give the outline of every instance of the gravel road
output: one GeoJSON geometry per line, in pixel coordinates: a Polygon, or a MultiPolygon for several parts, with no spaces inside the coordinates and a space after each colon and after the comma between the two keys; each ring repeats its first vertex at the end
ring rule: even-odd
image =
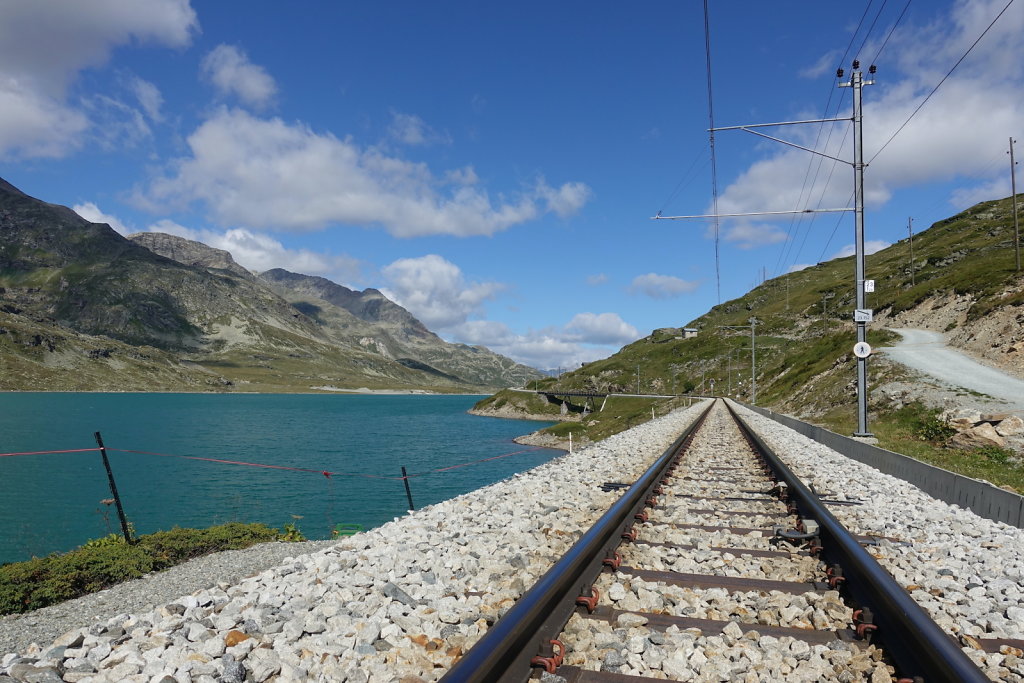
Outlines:
{"type": "Polygon", "coordinates": [[[918,329],[892,329],[904,338],[895,346],[878,349],[890,359],[953,386],[985,394],[1005,403],[1011,410],[1024,411],[1024,381],[1011,377],[997,370],[981,364],[964,354],[945,345],[944,337],[941,333],[918,329]]]}

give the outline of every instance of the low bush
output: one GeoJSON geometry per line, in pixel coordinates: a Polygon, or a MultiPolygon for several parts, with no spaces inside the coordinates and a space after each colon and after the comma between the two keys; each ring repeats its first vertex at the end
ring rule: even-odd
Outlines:
{"type": "Polygon", "coordinates": [[[246,548],[257,543],[278,540],[291,540],[276,530],[261,524],[230,523],[203,529],[176,528],[139,537],[135,543],[128,545],[121,536],[115,534],[88,542],[81,547],[69,552],[0,566],[0,614],[26,612],[87,594],[217,551],[246,548]]]}

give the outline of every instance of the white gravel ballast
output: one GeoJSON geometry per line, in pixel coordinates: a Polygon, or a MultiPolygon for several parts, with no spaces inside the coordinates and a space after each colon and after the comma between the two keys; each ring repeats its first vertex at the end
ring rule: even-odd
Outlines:
{"type": "Polygon", "coordinates": [[[988,654],[971,645],[974,638],[1024,639],[1024,533],[1016,527],[983,518],[970,511],[935,499],[908,483],[848,458],[772,420],[733,403],[737,411],[802,480],[824,496],[859,501],[861,505],[831,506],[830,510],[841,523],[859,533],[898,539],[903,542],[880,541],[869,550],[945,631],[959,638],[967,654],[994,680],[1024,680],[1024,655],[1019,648],[1004,646],[1001,653],[988,654]]]}

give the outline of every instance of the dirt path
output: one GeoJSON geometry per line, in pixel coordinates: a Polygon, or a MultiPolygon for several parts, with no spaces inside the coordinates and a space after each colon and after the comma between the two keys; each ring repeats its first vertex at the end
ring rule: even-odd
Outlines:
{"type": "Polygon", "coordinates": [[[890,328],[904,338],[895,346],[878,349],[892,360],[955,387],[959,387],[989,396],[1015,411],[1024,411],[1024,382],[985,365],[947,346],[941,333],[926,330],[890,328]]]}

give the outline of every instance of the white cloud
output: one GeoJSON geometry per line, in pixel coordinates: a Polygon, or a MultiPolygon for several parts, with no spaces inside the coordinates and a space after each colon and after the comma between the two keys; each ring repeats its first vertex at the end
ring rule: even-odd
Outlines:
{"type": "Polygon", "coordinates": [[[385,295],[411,312],[432,330],[441,330],[464,323],[472,315],[481,312],[483,302],[493,298],[504,286],[493,282],[467,283],[459,267],[439,256],[431,254],[422,257],[400,259],[383,268],[382,272],[388,283],[387,288],[380,288],[385,295]]]}
{"type": "Polygon", "coordinates": [[[220,108],[187,139],[191,155],[174,162],[171,175],[157,179],[137,195],[140,203],[153,210],[174,203],[203,202],[220,224],[287,230],[317,230],[332,224],[381,225],[393,235],[403,237],[443,234],[463,236],[495,234],[513,225],[537,218],[546,210],[565,215],[579,208],[589,195],[589,189],[581,183],[569,183],[554,189],[541,180],[516,198],[493,203],[486,192],[465,182],[476,178],[465,170],[456,180],[437,178],[426,165],[384,155],[379,149],[361,149],[351,140],[315,132],[303,124],[289,124],[277,118],[261,119],[243,111],[220,108]]]}
{"type": "Polygon", "coordinates": [[[560,188],[551,188],[542,178],[537,184],[536,192],[539,197],[545,200],[547,206],[547,210],[555,213],[560,217],[565,218],[579,211],[593,195],[591,189],[585,184],[578,182],[565,183],[560,188]]]}
{"type": "Polygon", "coordinates": [[[746,222],[731,223],[723,230],[722,237],[725,241],[734,243],[741,249],[747,250],[762,246],[784,242],[787,238],[786,233],[776,226],[769,224],[758,224],[746,222]]]}
{"type": "Polygon", "coordinates": [[[576,336],[576,340],[584,343],[601,345],[605,344],[624,345],[637,339],[640,335],[637,329],[624,321],[616,313],[580,313],[573,317],[565,328],[567,332],[576,336]]]}
{"type": "Polygon", "coordinates": [[[0,157],[44,157],[55,158],[65,156],[79,147],[82,141],[80,136],[89,127],[89,121],[82,112],[65,106],[62,102],[15,79],[0,75],[0,157]]]}
{"type": "Polygon", "coordinates": [[[102,147],[109,150],[119,148],[134,147],[151,136],[151,130],[145,119],[143,112],[115,98],[100,94],[82,100],[83,110],[87,112],[91,121],[95,141],[102,147]]]}
{"type": "Polygon", "coordinates": [[[137,77],[132,77],[129,83],[129,87],[137,99],[143,110],[150,119],[155,122],[161,121],[163,117],[161,111],[163,103],[163,98],[161,93],[157,86],[152,83],[137,77]]]}
{"type": "Polygon", "coordinates": [[[446,336],[463,343],[484,346],[495,352],[532,367],[544,369],[576,369],[582,363],[602,359],[618,350],[618,346],[594,345],[580,340],[578,333],[569,331],[565,328],[549,328],[542,330],[529,330],[525,333],[519,334],[512,331],[504,323],[482,320],[466,321],[451,330],[446,336]]]}
{"type": "MultiPolygon", "coordinates": [[[[988,178],[1005,172],[991,167],[993,131],[1015,131],[1024,117],[1024,76],[1015,57],[1024,54],[1024,4],[1016,2],[889,146],[871,163],[865,174],[865,198],[869,208],[885,204],[896,190],[926,182],[946,181],[988,173],[988,178]]],[[[873,85],[864,90],[865,156],[868,161],[906,120],[1005,4],[1002,0],[958,0],[947,15],[927,15],[926,25],[914,25],[907,20],[891,38],[873,85]]],[[[778,145],[765,147],[770,155],[752,164],[720,194],[719,209],[722,213],[802,209],[808,207],[832,208],[845,206],[853,191],[847,167],[839,166],[827,188],[825,183],[833,162],[825,161],[811,188],[800,198],[800,188],[809,163],[819,163],[807,153],[778,145]]],[[[848,159],[852,157],[850,137],[844,138],[846,123],[832,134],[826,153],[848,159]]],[[[810,126],[793,127],[782,136],[810,146],[815,140],[816,130],[810,126]]],[[[873,55],[880,46],[868,44],[861,54],[873,55]]],[[[819,118],[821,111],[808,111],[806,118],[819,118]]],[[[840,116],[848,116],[849,95],[840,116]]]]}
{"type": "Polygon", "coordinates": [[[639,337],[637,330],[614,313],[579,313],[563,326],[517,333],[501,322],[484,319],[484,302],[493,299],[503,288],[502,284],[490,282],[467,282],[458,266],[434,254],[424,257],[401,259],[381,269],[388,284],[379,289],[388,297],[411,312],[428,327],[450,341],[483,346],[525,364],[541,368],[578,367],[580,363],[606,357],[623,345],[639,337]]]}
{"type": "Polygon", "coordinates": [[[632,294],[643,294],[654,299],[663,299],[676,297],[682,294],[696,290],[699,286],[699,282],[683,280],[677,277],[652,273],[648,273],[634,278],[628,290],[632,294]]]}
{"type": "Polygon", "coordinates": [[[449,135],[439,133],[432,128],[419,116],[397,112],[392,112],[392,120],[388,132],[392,138],[404,144],[414,146],[420,146],[432,144],[451,144],[451,139],[449,135]]]}
{"type": "Polygon", "coordinates": [[[587,276],[586,283],[590,286],[598,286],[603,284],[607,282],[609,278],[605,273],[600,273],[593,275],[587,276]]]}
{"type": "Polygon", "coordinates": [[[222,96],[235,96],[248,105],[259,107],[264,107],[271,103],[277,92],[277,86],[274,80],[262,67],[250,62],[246,53],[236,46],[221,44],[212,50],[203,60],[201,66],[201,75],[212,84],[222,96]]]}
{"type": "Polygon", "coordinates": [[[113,48],[120,45],[150,43],[173,47],[186,47],[199,24],[187,0],[92,0],[86,3],[75,0],[50,0],[46,2],[24,2],[6,3],[0,29],[0,157],[58,157],[67,155],[82,146],[82,135],[90,129],[89,116],[79,105],[66,101],[67,88],[81,70],[105,64],[113,48]]]}
{"type": "Polygon", "coordinates": [[[950,199],[950,204],[958,211],[968,208],[980,202],[998,198],[1009,197],[1012,191],[1009,177],[1005,176],[984,183],[960,188],[954,191],[950,199]]]}
{"type": "Polygon", "coordinates": [[[797,74],[803,78],[812,79],[817,78],[829,72],[833,72],[839,66],[838,61],[841,57],[841,52],[837,49],[826,52],[820,57],[817,62],[800,70],[797,74]]]}
{"type": "Polygon", "coordinates": [[[813,266],[816,264],[806,263],[800,264],[793,264],[788,268],[787,273],[792,273],[800,271],[813,266]]]}
{"type": "MultiPolygon", "coordinates": [[[[889,247],[892,243],[882,240],[866,240],[864,246],[865,255],[870,255],[889,247]]],[[[855,254],[855,245],[849,244],[843,247],[829,258],[829,260],[837,258],[841,258],[851,256],[855,254]]]]}
{"type": "Polygon", "coordinates": [[[96,204],[91,202],[87,202],[82,204],[76,204],[72,208],[77,214],[86,220],[95,223],[105,223],[122,235],[127,235],[135,231],[115,216],[103,213],[96,204]]]}
{"type": "MultiPolygon", "coordinates": [[[[159,232],[178,236],[229,252],[240,265],[257,272],[278,268],[309,275],[320,275],[338,282],[349,282],[359,279],[361,263],[356,259],[345,255],[334,255],[315,252],[307,249],[289,249],[277,240],[265,234],[241,228],[225,230],[193,229],[167,219],[163,219],[146,227],[145,232],[159,232]]],[[[103,212],[93,201],[72,206],[74,211],[87,220],[96,223],[106,223],[119,233],[126,236],[138,231],[117,217],[103,212]]]]}

